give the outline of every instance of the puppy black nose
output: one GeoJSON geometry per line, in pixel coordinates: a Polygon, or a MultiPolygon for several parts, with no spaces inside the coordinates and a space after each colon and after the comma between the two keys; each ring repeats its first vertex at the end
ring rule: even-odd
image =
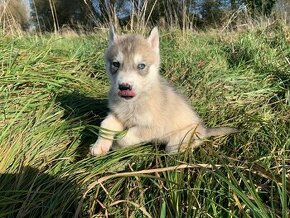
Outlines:
{"type": "Polygon", "coordinates": [[[131,90],[132,88],[132,86],[127,83],[121,83],[123,84],[119,84],[119,90],[123,91],[124,90],[131,90]]]}

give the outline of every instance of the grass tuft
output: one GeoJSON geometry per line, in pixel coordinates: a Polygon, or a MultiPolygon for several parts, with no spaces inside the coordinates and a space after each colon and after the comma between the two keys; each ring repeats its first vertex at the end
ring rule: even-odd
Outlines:
{"type": "Polygon", "coordinates": [[[172,82],[183,93],[209,126],[227,125],[240,128],[240,132],[235,135],[210,139],[202,146],[192,153],[188,152],[176,155],[166,155],[159,145],[140,146],[113,151],[103,157],[91,157],[88,152],[90,144],[96,140],[100,122],[108,112],[106,98],[109,84],[104,70],[103,53],[106,46],[106,35],[101,32],[91,35],[67,38],[56,35],[30,36],[0,36],[0,129],[0,217],[96,217],[100,216],[169,217],[288,217],[290,205],[289,167],[290,145],[290,85],[290,63],[289,28],[277,24],[272,28],[259,28],[242,32],[207,32],[199,33],[175,31],[161,32],[162,75],[172,82]]]}

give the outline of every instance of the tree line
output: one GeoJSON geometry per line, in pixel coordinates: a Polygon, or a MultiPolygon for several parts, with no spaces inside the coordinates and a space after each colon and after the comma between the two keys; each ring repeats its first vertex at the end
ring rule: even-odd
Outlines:
{"type": "Polygon", "coordinates": [[[290,6],[289,0],[31,0],[27,0],[31,9],[27,14],[27,5],[18,0],[1,0],[7,3],[8,7],[4,7],[0,0],[0,11],[2,15],[0,17],[2,23],[10,17],[7,15],[8,11],[11,18],[15,19],[23,29],[31,29],[32,24],[34,28],[48,31],[57,30],[66,26],[70,28],[81,28],[89,30],[99,25],[103,25],[110,22],[123,27],[135,25],[146,25],[177,26],[181,28],[199,28],[218,27],[228,23],[233,28],[239,23],[249,18],[266,17],[273,16],[273,10],[277,15],[277,10],[289,10],[290,6]]]}

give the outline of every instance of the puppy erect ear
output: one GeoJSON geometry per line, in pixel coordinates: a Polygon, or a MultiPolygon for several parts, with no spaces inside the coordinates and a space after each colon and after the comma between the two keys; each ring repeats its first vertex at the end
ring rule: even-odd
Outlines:
{"type": "Polygon", "coordinates": [[[109,34],[109,44],[112,44],[116,41],[117,37],[116,30],[114,26],[112,25],[110,25],[109,34]]]}
{"type": "Polygon", "coordinates": [[[154,27],[151,32],[148,38],[147,39],[147,40],[149,43],[152,49],[157,53],[159,53],[159,37],[158,28],[156,27],[154,27]]]}

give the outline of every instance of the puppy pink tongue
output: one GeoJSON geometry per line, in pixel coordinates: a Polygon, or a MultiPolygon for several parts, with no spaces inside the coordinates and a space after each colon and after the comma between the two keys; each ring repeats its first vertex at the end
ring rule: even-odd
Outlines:
{"type": "Polygon", "coordinates": [[[120,90],[118,93],[119,96],[124,97],[134,97],[135,96],[135,92],[131,90],[120,90]]]}

